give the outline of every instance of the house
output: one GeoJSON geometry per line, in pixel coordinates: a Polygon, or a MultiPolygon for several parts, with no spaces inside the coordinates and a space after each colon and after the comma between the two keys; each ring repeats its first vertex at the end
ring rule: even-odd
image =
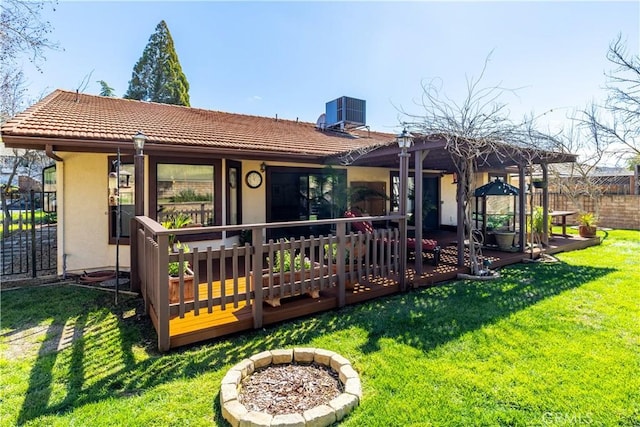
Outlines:
{"type": "MultiPolygon", "coordinates": [[[[55,162],[58,215],[58,273],[110,268],[117,262],[132,270],[133,289],[140,289],[159,336],[159,347],[163,349],[237,330],[224,325],[223,332],[207,325],[207,331],[176,332],[175,319],[200,315],[199,310],[232,304],[234,310],[249,309],[250,318],[235,314],[245,325],[262,326],[264,319],[262,305],[253,301],[277,301],[284,288],[274,288],[272,276],[263,299],[263,288],[255,286],[256,274],[263,269],[263,255],[272,260],[277,253],[323,251],[323,242],[307,237],[336,234],[338,250],[342,255],[364,243],[362,235],[345,238],[345,228],[358,218],[344,219],[345,208],[356,206],[384,224],[388,233],[363,238],[376,248],[365,266],[349,272],[352,278],[372,277],[399,282],[405,287],[407,240],[387,225],[394,220],[405,230],[407,217],[399,212],[403,179],[407,177],[413,200],[406,213],[414,217],[416,242],[443,228],[454,231],[458,266],[464,266],[463,202],[455,175],[456,166],[442,135],[414,135],[414,144],[406,151],[399,149],[395,135],[372,131],[366,127],[364,101],[342,97],[327,103],[325,112],[315,124],[275,117],[260,117],[92,95],[57,90],[2,126],[2,139],[8,147],[44,150],[55,162]],[[168,263],[186,260],[185,254],[167,254],[170,233],[188,242],[194,251],[186,256],[196,265],[195,286],[206,286],[187,299],[186,284],[181,272],[179,302],[170,304],[166,283],[168,263]],[[187,214],[202,228],[168,231],[157,224],[179,212],[187,214]],[[141,131],[146,137],[142,155],[136,155],[132,138],[141,131]],[[296,236],[296,240],[278,246],[257,244],[272,238],[296,236]],[[241,241],[243,229],[250,229],[253,242],[242,247],[232,246],[241,241]],[[246,274],[245,292],[239,289],[241,274],[246,274]],[[118,251],[120,245],[131,245],[131,250],[118,251]],[[221,285],[217,291],[211,287],[216,279],[221,285]],[[210,272],[213,260],[218,270],[210,272]],[[206,261],[200,272],[198,265],[206,261]]],[[[481,185],[510,166],[518,167],[523,188],[527,162],[546,163],[574,161],[576,156],[544,152],[521,156],[504,143],[504,151],[486,154],[478,166],[477,181],[481,185]]],[[[329,276],[329,284],[338,283],[339,294],[330,303],[315,306],[314,311],[347,304],[344,270],[329,276]]],[[[290,290],[325,285],[326,274],[309,267],[310,278],[288,284],[290,290]]],[[[519,251],[524,251],[525,191],[521,191],[518,207],[519,251]]],[[[415,271],[418,277],[422,274],[422,257],[415,256],[415,271]]],[[[336,259],[337,267],[344,267],[344,255],[336,259]]],[[[287,317],[272,313],[271,322],[287,317]]]]}
{"type": "MultiPolygon", "coordinates": [[[[390,197],[376,201],[374,215],[385,214],[397,209],[398,171],[395,135],[371,131],[363,127],[346,130],[320,123],[307,123],[275,117],[259,117],[162,104],[96,96],[57,90],[2,126],[2,138],[7,147],[39,149],[45,151],[56,163],[56,183],[58,194],[58,268],[60,273],[109,268],[115,265],[116,208],[108,203],[109,173],[114,172],[118,149],[120,153],[120,199],[122,224],[120,244],[128,244],[128,220],[133,214],[135,187],[132,136],[141,130],[148,138],[145,146],[144,211],[150,218],[162,220],[164,214],[175,209],[195,212],[194,221],[209,226],[328,218],[333,214],[317,203],[318,194],[330,191],[330,186],[342,180],[342,185],[374,188],[390,197]],[[362,162],[362,156],[380,147],[389,147],[393,153],[389,161],[351,166],[345,164],[362,162]]],[[[455,226],[455,189],[451,177],[441,180],[442,170],[426,171],[428,186],[438,210],[429,216],[430,227],[455,226]]],[[[238,236],[224,233],[212,243],[227,244],[238,240],[238,236]]],[[[120,261],[125,268],[129,265],[129,254],[123,250],[120,261]]]]}

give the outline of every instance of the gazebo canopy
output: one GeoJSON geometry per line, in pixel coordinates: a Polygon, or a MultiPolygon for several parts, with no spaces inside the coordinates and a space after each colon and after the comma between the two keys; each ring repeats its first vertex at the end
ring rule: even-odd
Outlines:
{"type": "Polygon", "coordinates": [[[474,193],[475,197],[494,196],[517,196],[519,192],[518,188],[503,181],[497,178],[496,180],[488,183],[482,186],[477,188],[474,193]]]}

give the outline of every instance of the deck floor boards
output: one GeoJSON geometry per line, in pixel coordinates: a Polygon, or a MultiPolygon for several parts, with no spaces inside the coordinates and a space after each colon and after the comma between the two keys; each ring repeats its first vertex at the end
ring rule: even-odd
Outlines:
{"type": "MultiPolygon", "coordinates": [[[[171,347],[175,347],[252,329],[253,325],[253,317],[251,305],[246,302],[244,293],[236,308],[233,303],[226,304],[226,309],[222,310],[219,306],[213,308],[213,313],[208,313],[207,307],[201,308],[198,317],[192,311],[185,313],[185,317],[174,316],[170,318],[170,333],[171,347]]],[[[336,287],[320,291],[319,299],[304,295],[281,299],[280,307],[272,307],[263,303],[263,323],[266,325],[333,309],[338,307],[338,295],[336,287]]],[[[436,267],[432,266],[429,259],[424,259],[423,274],[417,278],[414,269],[414,261],[410,260],[408,264],[407,279],[415,286],[432,286],[438,283],[455,279],[458,273],[468,272],[467,267],[457,267],[456,246],[448,245],[442,250],[441,263],[436,267]]],[[[347,290],[346,304],[355,304],[401,291],[396,280],[389,279],[379,279],[355,285],[355,289],[347,290]]],[[[576,236],[568,237],[554,236],[546,252],[551,254],[563,251],[580,249],[597,244],[593,239],[583,239],[576,236]]],[[[492,267],[496,268],[511,264],[518,263],[531,255],[524,253],[514,253],[483,249],[483,256],[492,260],[492,267]]],[[[208,283],[201,283],[198,288],[200,300],[207,300],[208,283]]],[[[225,295],[233,295],[234,284],[231,278],[225,281],[225,295]]],[[[213,295],[218,298],[221,294],[221,282],[213,282],[213,295]]],[[[239,277],[237,286],[241,292],[246,292],[246,277],[239,277]]],[[[534,251],[534,257],[539,257],[539,251],[534,251]]]]}

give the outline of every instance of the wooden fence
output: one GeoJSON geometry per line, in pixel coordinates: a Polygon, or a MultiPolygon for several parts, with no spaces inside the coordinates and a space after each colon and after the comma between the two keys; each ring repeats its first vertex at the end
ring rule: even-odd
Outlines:
{"type": "Polygon", "coordinates": [[[136,238],[132,248],[132,281],[134,289],[138,285],[145,302],[145,308],[152,320],[158,334],[158,347],[162,352],[171,348],[169,322],[172,317],[197,316],[244,306],[251,307],[254,328],[263,327],[263,302],[277,308],[283,298],[305,294],[317,297],[321,291],[333,288],[337,290],[338,307],[346,304],[346,289],[349,284],[382,278],[395,280],[403,286],[407,260],[401,254],[398,229],[381,229],[367,234],[347,232],[350,222],[374,220],[381,221],[398,220],[398,216],[388,217],[347,218],[328,220],[295,222],[295,227],[332,225],[336,232],[325,236],[314,236],[262,241],[268,229],[291,227],[292,223],[275,223],[220,227],[203,227],[168,230],[148,217],[136,217],[133,222],[136,238]],[[198,237],[222,231],[237,231],[250,229],[253,243],[239,245],[197,248],[198,237]],[[178,240],[188,235],[192,251],[169,252],[169,235],[174,235],[178,240]],[[178,274],[176,278],[169,278],[169,263],[177,263],[178,274]],[[185,260],[192,270],[186,269],[185,260]]]}

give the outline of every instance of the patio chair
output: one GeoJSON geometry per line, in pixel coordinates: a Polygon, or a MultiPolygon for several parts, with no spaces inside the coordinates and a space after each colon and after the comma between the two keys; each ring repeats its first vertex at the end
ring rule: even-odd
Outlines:
{"type": "MultiPolygon", "coordinates": [[[[430,239],[422,239],[422,253],[429,253],[433,255],[432,265],[437,266],[439,265],[441,249],[436,240],[430,239]]],[[[363,233],[374,233],[374,229],[373,224],[369,221],[358,221],[351,223],[353,229],[363,233]]],[[[407,237],[407,254],[414,253],[415,256],[417,242],[415,238],[407,237]]],[[[345,212],[345,217],[350,218],[355,218],[363,216],[355,211],[349,210],[345,212]]]]}

